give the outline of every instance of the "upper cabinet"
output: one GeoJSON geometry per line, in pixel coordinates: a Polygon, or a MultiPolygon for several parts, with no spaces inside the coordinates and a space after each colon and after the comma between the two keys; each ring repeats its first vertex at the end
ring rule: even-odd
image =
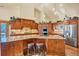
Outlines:
{"type": "Polygon", "coordinates": [[[78,22],[78,20],[69,20],[70,24],[77,24],[78,22]]]}
{"type": "MultiPolygon", "coordinates": [[[[63,22],[55,22],[57,23],[53,23],[53,33],[63,35],[64,33],[64,26],[63,22]]],[[[66,22],[65,22],[66,24],[68,23],[66,22]]]]}
{"type": "Polygon", "coordinates": [[[36,29],[38,28],[38,24],[33,21],[34,20],[22,19],[17,20],[19,19],[16,20],[11,22],[10,21],[11,27],[11,29],[21,29],[25,28],[36,29]]]}
{"type": "Polygon", "coordinates": [[[77,19],[73,19],[71,20],[64,20],[63,24],[67,25],[72,24],[77,24],[78,22],[78,20],[77,19]]]}
{"type": "Polygon", "coordinates": [[[38,24],[33,22],[31,25],[32,25],[31,28],[34,29],[38,29],[38,24]]]}
{"type": "Polygon", "coordinates": [[[14,21],[10,22],[11,25],[11,29],[21,29],[21,21],[19,20],[14,21]]]}
{"type": "Polygon", "coordinates": [[[22,28],[27,27],[31,29],[38,29],[38,24],[33,21],[34,20],[25,19],[23,20],[21,20],[22,28]]]}
{"type": "Polygon", "coordinates": [[[31,21],[27,20],[21,20],[22,28],[26,27],[31,28],[31,21]]]}

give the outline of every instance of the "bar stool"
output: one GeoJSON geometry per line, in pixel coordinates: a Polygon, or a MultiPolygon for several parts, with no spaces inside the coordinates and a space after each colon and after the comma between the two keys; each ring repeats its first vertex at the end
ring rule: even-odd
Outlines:
{"type": "Polygon", "coordinates": [[[29,56],[34,55],[34,49],[35,51],[34,47],[34,43],[29,43],[27,49],[27,55],[29,56]]]}
{"type": "Polygon", "coordinates": [[[39,56],[40,55],[46,55],[46,46],[42,43],[36,43],[36,50],[39,56]]]}

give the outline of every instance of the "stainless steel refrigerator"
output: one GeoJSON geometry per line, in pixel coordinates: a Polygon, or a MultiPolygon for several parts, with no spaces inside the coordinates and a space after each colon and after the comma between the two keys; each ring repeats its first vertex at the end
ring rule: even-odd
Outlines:
{"type": "Polygon", "coordinates": [[[77,32],[78,31],[77,28],[77,24],[67,24],[65,25],[64,26],[64,31],[65,43],[71,46],[76,47],[77,47],[77,38],[78,40],[77,35],[78,35],[77,32]]]}

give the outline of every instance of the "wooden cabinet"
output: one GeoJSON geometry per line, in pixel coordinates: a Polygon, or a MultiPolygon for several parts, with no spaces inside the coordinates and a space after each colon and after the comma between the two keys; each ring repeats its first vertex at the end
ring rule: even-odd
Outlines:
{"type": "Polygon", "coordinates": [[[69,20],[69,23],[72,24],[77,24],[78,22],[78,20],[76,20],[72,19],[74,20],[69,20]]]}
{"type": "Polygon", "coordinates": [[[27,47],[29,43],[42,43],[46,45],[46,49],[45,50],[47,51],[47,55],[52,55],[50,56],[56,55],[60,56],[65,55],[65,51],[64,40],[58,39],[43,39],[33,38],[35,39],[21,40],[20,40],[12,42],[2,43],[1,46],[1,55],[4,56],[18,56],[27,55],[27,47]]]}
{"type": "Polygon", "coordinates": [[[31,39],[23,40],[23,54],[26,55],[27,55],[28,47],[27,49],[28,45],[28,44],[33,43],[41,43],[45,44],[45,39],[42,39],[35,38],[31,39]]]}
{"type": "Polygon", "coordinates": [[[16,56],[20,56],[23,55],[23,41],[21,39],[20,41],[16,41],[14,42],[15,44],[15,49],[14,47],[15,54],[16,56]]]}
{"type": "Polygon", "coordinates": [[[69,24],[69,20],[64,20],[63,24],[69,24]]]}
{"type": "Polygon", "coordinates": [[[57,55],[65,55],[65,45],[64,40],[57,40],[57,55]]]}
{"type": "Polygon", "coordinates": [[[23,49],[26,49],[27,47],[27,40],[23,40],[23,49]]]}
{"type": "Polygon", "coordinates": [[[6,56],[7,54],[7,43],[1,43],[1,56],[6,56]]]}
{"type": "Polygon", "coordinates": [[[14,49],[15,49],[14,42],[8,42],[7,45],[7,56],[14,56],[15,55],[14,52],[15,52],[14,49]]]}
{"type": "Polygon", "coordinates": [[[12,42],[2,43],[1,46],[1,55],[4,56],[16,56],[17,55],[18,56],[23,55],[23,41],[15,41],[17,42],[12,42]]]}
{"type": "Polygon", "coordinates": [[[23,55],[27,55],[27,40],[23,40],[23,55]]]}
{"type": "Polygon", "coordinates": [[[19,20],[14,21],[10,22],[11,26],[11,29],[21,29],[22,25],[21,27],[21,21],[19,20]]]}
{"type": "Polygon", "coordinates": [[[38,24],[33,22],[31,25],[31,28],[34,29],[38,29],[38,24]]]}
{"type": "Polygon", "coordinates": [[[22,28],[26,27],[31,28],[31,25],[32,21],[28,20],[21,20],[21,22],[22,28]]]}
{"type": "Polygon", "coordinates": [[[38,28],[38,24],[33,21],[34,20],[24,19],[20,19],[18,20],[17,18],[17,20],[10,22],[11,26],[11,29],[21,29],[25,27],[32,29],[37,29],[38,28]]]}
{"type": "Polygon", "coordinates": [[[27,27],[33,29],[37,29],[38,28],[38,24],[36,23],[32,20],[26,20],[28,19],[25,20],[21,20],[22,26],[23,27],[27,27]]]}
{"type": "Polygon", "coordinates": [[[77,48],[77,54],[79,57],[79,48],[77,48]]]}
{"type": "Polygon", "coordinates": [[[2,43],[1,46],[1,55],[4,56],[14,56],[14,42],[9,42],[7,43],[2,43]]]}
{"type": "Polygon", "coordinates": [[[51,39],[50,38],[47,42],[47,54],[50,55],[59,55],[57,56],[61,55],[65,55],[65,51],[64,40],[51,39]]]}
{"type": "Polygon", "coordinates": [[[53,40],[51,39],[47,41],[47,53],[48,55],[53,54],[55,54],[57,49],[57,40],[53,40]]]}

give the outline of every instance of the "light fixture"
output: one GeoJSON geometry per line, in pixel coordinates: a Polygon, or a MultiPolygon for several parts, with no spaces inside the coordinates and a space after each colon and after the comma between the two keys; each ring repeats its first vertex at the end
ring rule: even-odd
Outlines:
{"type": "Polygon", "coordinates": [[[52,11],[55,11],[55,8],[52,8],[52,11]]]}
{"type": "Polygon", "coordinates": [[[60,13],[57,11],[54,12],[55,16],[56,15],[60,13]]]}
{"type": "Polygon", "coordinates": [[[64,8],[60,8],[60,11],[63,13],[65,13],[65,9],[64,8]]]}
{"type": "Polygon", "coordinates": [[[63,4],[59,4],[59,7],[63,7],[63,4]]]}
{"type": "Polygon", "coordinates": [[[40,5],[43,7],[46,7],[50,5],[48,3],[44,3],[40,5]]]}

